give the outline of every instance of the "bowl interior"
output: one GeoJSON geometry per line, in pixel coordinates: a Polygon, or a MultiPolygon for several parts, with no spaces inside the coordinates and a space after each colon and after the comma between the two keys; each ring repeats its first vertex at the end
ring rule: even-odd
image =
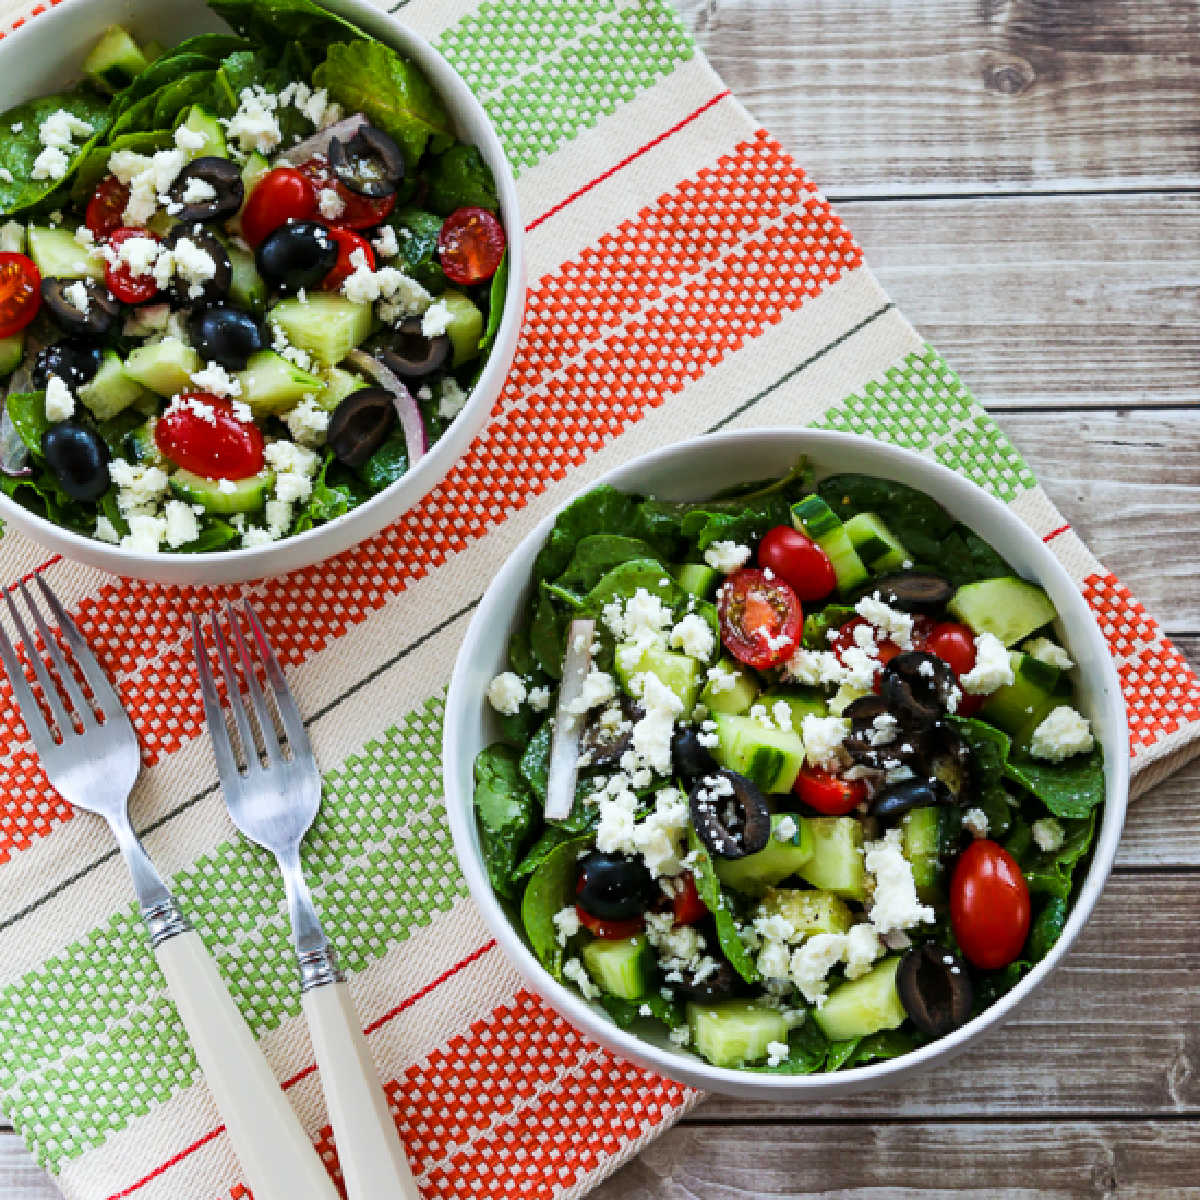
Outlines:
{"type": "Polygon", "coordinates": [[[618,469],[602,480],[621,489],[671,499],[700,499],[731,485],[780,475],[806,453],[821,477],[850,470],[894,480],[924,491],[984,538],[1023,576],[1041,583],[1059,611],[1058,635],[1078,665],[1083,710],[1092,721],[1106,760],[1106,803],[1088,874],[1062,937],[1047,957],[1003,1000],[950,1036],[903,1057],[831,1075],[792,1077],[716,1068],[670,1043],[661,1031],[642,1037],[618,1029],[601,1009],[549,978],[491,892],[483,867],[472,805],[472,764],[476,753],[500,736],[483,692],[494,675],[505,668],[506,639],[523,621],[529,599],[532,561],[554,522],[548,517],[514,552],[481,601],[459,655],[447,700],[444,741],[444,772],[448,810],[460,860],[474,896],[494,934],[521,974],[560,1011],[610,1048],[668,1076],[699,1087],[738,1095],[844,1093],[875,1085],[887,1077],[951,1055],[1007,1013],[1047,975],[1076,936],[1095,903],[1111,865],[1124,816],[1128,778],[1128,735],[1118,678],[1104,642],[1077,587],[1040,539],[1004,505],[956,474],[910,452],[851,435],[775,428],[718,434],[663,449],[618,469]]]}
{"type": "MultiPolygon", "coordinates": [[[[263,548],[230,550],[191,555],[141,554],[95,541],[42,519],[1,494],[0,516],[58,554],[110,572],[168,583],[188,584],[240,582],[301,567],[340,552],[375,533],[416,503],[440,481],[485,423],[502,386],[517,345],[524,303],[524,242],[514,175],[489,119],[463,80],[430,44],[367,0],[323,0],[323,6],[349,19],[417,62],[445,101],[461,137],[478,146],[495,177],[509,243],[509,275],[503,319],[486,366],[462,412],[420,462],[402,478],[342,518],[263,548]]],[[[107,26],[118,23],[129,27],[139,38],[171,46],[194,34],[229,29],[199,0],[68,0],[35,18],[0,43],[0,107],[6,108],[33,96],[52,92],[78,80],[81,61],[107,26]]]]}

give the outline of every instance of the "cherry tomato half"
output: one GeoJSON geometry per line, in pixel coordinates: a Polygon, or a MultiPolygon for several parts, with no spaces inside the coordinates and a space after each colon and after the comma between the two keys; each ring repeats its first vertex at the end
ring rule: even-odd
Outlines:
{"type": "Polygon", "coordinates": [[[264,461],[264,443],[262,434],[256,425],[239,420],[235,415],[230,401],[209,393],[185,393],[176,400],[155,424],[155,441],[162,454],[179,467],[210,479],[238,480],[255,474],[262,469],[264,461]]]}
{"type": "Polygon", "coordinates": [[[336,192],[341,203],[341,210],[337,218],[319,218],[330,226],[358,230],[370,228],[383,223],[396,205],[396,194],[375,198],[359,195],[348,188],[333,176],[327,160],[320,158],[312,158],[299,165],[298,170],[309,179],[316,193],[330,188],[336,192]]]}
{"type": "Polygon", "coordinates": [[[129,200],[130,188],[114,176],[109,174],[97,186],[87,206],[85,214],[85,224],[98,240],[105,240],[117,229],[124,225],[123,214],[129,200]]]}
{"type": "Polygon", "coordinates": [[[339,291],[343,282],[357,269],[350,262],[351,257],[358,249],[364,252],[367,265],[373,272],[375,268],[375,256],[370,243],[358,233],[348,229],[334,227],[328,230],[337,247],[338,255],[335,265],[321,283],[322,291],[339,291]]]}
{"type": "Polygon", "coordinates": [[[845,653],[859,645],[855,635],[858,629],[864,627],[872,630],[872,642],[865,647],[879,661],[879,666],[876,670],[876,686],[882,673],[883,667],[901,652],[900,647],[888,638],[875,640],[874,628],[864,617],[854,617],[839,627],[835,637],[831,640],[830,649],[845,664],[845,653]]]}
{"type": "MultiPolygon", "coordinates": [[[[965,625],[957,622],[940,622],[933,625],[924,636],[916,639],[919,648],[939,657],[948,664],[958,677],[967,673],[975,666],[976,652],[973,631],[965,625]]],[[[982,706],[986,698],[962,693],[955,714],[964,717],[970,717],[976,714],[982,706]]]]}
{"type": "Polygon", "coordinates": [[[644,917],[640,915],[625,919],[605,919],[594,916],[577,903],[576,911],[581,924],[598,938],[609,940],[616,940],[631,937],[640,932],[644,927],[644,917]]]}
{"type": "Polygon", "coordinates": [[[1029,932],[1031,912],[1029,892],[1020,867],[1009,853],[994,841],[979,838],[962,853],[952,875],[950,886],[950,913],[953,932],[967,959],[976,966],[985,969],[998,969],[1014,961],[1021,952],[1029,932]]]}
{"type": "Polygon", "coordinates": [[[768,569],[787,583],[801,601],[816,601],[828,596],[836,585],[836,576],[831,562],[824,550],[804,534],[785,524],[770,529],[761,540],[757,553],[757,562],[761,568],[768,569]]]}
{"type": "Polygon", "coordinates": [[[38,313],[41,302],[40,288],[41,282],[40,272],[32,260],[23,254],[3,251],[0,255],[0,337],[9,337],[24,329],[38,313]]]}
{"type": "Polygon", "coordinates": [[[801,770],[792,789],[804,804],[824,815],[841,816],[851,812],[866,799],[866,787],[862,780],[846,780],[838,776],[805,764],[801,770]]]}
{"type": "Polygon", "coordinates": [[[699,897],[694,878],[690,871],[684,871],[675,879],[673,898],[674,924],[679,925],[691,925],[701,920],[708,915],[708,908],[699,897]]]}
{"type": "MultiPolygon", "coordinates": [[[[125,263],[115,266],[107,265],[105,271],[106,288],[119,300],[130,305],[142,304],[154,298],[160,292],[154,274],[135,274],[131,266],[125,263]]],[[[145,228],[121,227],[112,231],[108,238],[108,244],[114,248],[133,238],[147,238],[157,242],[157,236],[145,228]]]]}
{"type": "Polygon", "coordinates": [[[444,221],[438,240],[438,257],[444,272],[450,281],[466,286],[479,284],[491,279],[499,267],[506,248],[506,236],[500,222],[489,210],[477,207],[463,207],[450,214],[444,221]]]}
{"type": "Polygon", "coordinates": [[[743,568],[730,576],[718,591],[718,612],[722,642],[733,656],[756,669],[765,669],[786,661],[794,654],[800,642],[803,620],[801,604],[788,584],[779,579],[769,579],[763,571],[743,568]]]}
{"type": "Polygon", "coordinates": [[[312,181],[298,168],[280,167],[269,171],[261,177],[245,202],[241,214],[242,237],[253,247],[257,247],[272,231],[290,220],[312,220],[317,212],[317,194],[312,181]]]}

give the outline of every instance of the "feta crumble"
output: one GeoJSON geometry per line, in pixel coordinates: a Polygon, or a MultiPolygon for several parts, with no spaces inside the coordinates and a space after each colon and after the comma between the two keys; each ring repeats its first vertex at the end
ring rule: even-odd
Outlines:
{"type": "Polygon", "coordinates": [[[527,696],[527,688],[522,679],[512,671],[499,673],[491,682],[487,690],[487,699],[498,713],[509,716],[516,715],[527,696]]]}
{"type": "Polygon", "coordinates": [[[1031,831],[1034,842],[1043,852],[1052,853],[1062,848],[1065,842],[1065,830],[1059,821],[1051,816],[1034,822],[1031,831]]]}
{"type": "Polygon", "coordinates": [[[868,916],[872,924],[881,936],[895,930],[905,930],[923,922],[932,923],[936,918],[932,908],[920,902],[917,894],[911,865],[902,853],[900,829],[892,828],[879,840],[867,843],[865,847],[865,867],[874,884],[868,916]]]}
{"type": "Polygon", "coordinates": [[[1028,640],[1021,645],[1021,650],[1047,665],[1066,671],[1073,669],[1075,665],[1073,661],[1062,647],[1043,636],[1028,640]]]}
{"type": "Polygon", "coordinates": [[[1093,750],[1094,740],[1089,721],[1072,707],[1060,706],[1053,710],[1034,731],[1030,743],[1030,754],[1035,757],[1054,762],[1060,762],[1071,756],[1093,750]]]}
{"type": "Polygon", "coordinates": [[[750,558],[750,548],[729,540],[713,542],[704,552],[704,558],[708,565],[724,574],[730,574],[741,568],[750,558]]]}
{"type": "Polygon", "coordinates": [[[75,412],[75,399],[65,382],[57,375],[49,375],[45,391],[45,412],[48,422],[58,422],[68,420],[75,412]]]}
{"type": "Polygon", "coordinates": [[[989,823],[986,813],[978,807],[973,807],[964,814],[962,822],[964,828],[976,839],[986,838],[989,831],[989,823]]]}
{"type": "Polygon", "coordinates": [[[989,695],[1003,686],[1012,685],[1014,677],[1009,654],[1003,643],[993,634],[985,632],[975,637],[976,659],[974,667],[960,678],[959,683],[964,692],[973,695],[989,695]]]}
{"type": "Polygon", "coordinates": [[[671,647],[680,649],[684,654],[701,661],[708,661],[712,657],[715,647],[715,639],[709,623],[700,615],[693,613],[685,616],[672,628],[667,642],[671,647]]]}

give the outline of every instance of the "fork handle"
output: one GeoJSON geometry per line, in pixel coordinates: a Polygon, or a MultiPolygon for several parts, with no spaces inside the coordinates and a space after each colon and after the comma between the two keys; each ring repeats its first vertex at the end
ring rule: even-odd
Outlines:
{"type": "Polygon", "coordinates": [[[279,1085],[242,1014],[231,997],[212,957],[196,932],[190,930],[165,939],[155,947],[155,955],[184,1024],[248,1185],[257,1200],[338,1200],[332,1181],[279,1085]]]}
{"type": "Polygon", "coordinates": [[[302,993],[302,1006],[308,1023],[334,1133],[339,1162],[349,1200],[419,1200],[419,1194],[346,983],[338,981],[310,988],[302,993]]]}

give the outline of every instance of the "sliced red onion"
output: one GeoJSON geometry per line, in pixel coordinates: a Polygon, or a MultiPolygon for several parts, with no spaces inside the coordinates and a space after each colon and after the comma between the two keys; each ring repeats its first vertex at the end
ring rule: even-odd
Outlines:
{"type": "Polygon", "coordinates": [[[26,393],[33,390],[32,377],[32,365],[36,356],[45,343],[34,335],[27,335],[23,359],[11,378],[0,413],[0,472],[14,478],[26,477],[32,474],[29,449],[17,431],[9,414],[7,403],[7,395],[26,393]]]}
{"type": "Polygon", "coordinates": [[[577,619],[572,621],[568,629],[561,685],[559,691],[549,763],[546,801],[544,815],[546,820],[566,820],[573,810],[578,770],[579,742],[586,714],[573,711],[582,693],[585,681],[591,668],[592,656],[591,650],[596,628],[595,620],[577,619]]]}
{"type": "Polygon", "coordinates": [[[391,394],[406,440],[406,448],[410,467],[425,455],[428,449],[428,439],[423,418],[416,400],[396,375],[379,360],[363,351],[356,348],[347,355],[347,360],[391,394]]]}
{"type": "Polygon", "coordinates": [[[298,165],[318,155],[327,157],[330,143],[335,137],[344,141],[351,137],[359,127],[367,123],[367,119],[362,113],[356,113],[316,132],[292,147],[279,157],[280,162],[294,165],[298,165]]]}

